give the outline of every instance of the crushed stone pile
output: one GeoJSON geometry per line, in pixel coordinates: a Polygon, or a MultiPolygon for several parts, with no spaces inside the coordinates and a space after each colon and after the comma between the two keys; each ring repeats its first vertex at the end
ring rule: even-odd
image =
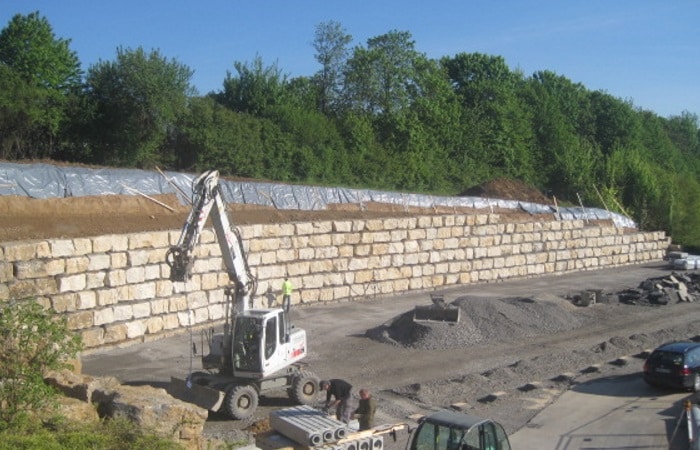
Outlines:
{"type": "Polygon", "coordinates": [[[486,342],[498,341],[519,337],[523,338],[574,329],[584,325],[593,319],[584,310],[575,306],[567,299],[552,296],[533,298],[524,297],[499,299],[472,297],[462,297],[454,300],[451,304],[461,309],[459,323],[439,322],[413,322],[413,311],[406,312],[381,325],[366,332],[367,336],[376,340],[399,346],[426,350],[458,348],[486,342]]]}
{"type": "MultiPolygon", "coordinates": [[[[577,329],[595,320],[595,314],[588,308],[577,306],[578,296],[557,297],[552,296],[503,298],[499,299],[464,296],[451,301],[451,307],[460,307],[460,318],[458,322],[436,322],[414,321],[414,310],[408,311],[376,327],[366,331],[366,337],[392,345],[425,350],[454,349],[479,344],[502,341],[515,338],[526,338],[577,329]]],[[[643,280],[637,288],[607,294],[599,293],[599,303],[647,306],[655,306],[700,300],[700,273],[673,273],[667,276],[643,280]]]]}

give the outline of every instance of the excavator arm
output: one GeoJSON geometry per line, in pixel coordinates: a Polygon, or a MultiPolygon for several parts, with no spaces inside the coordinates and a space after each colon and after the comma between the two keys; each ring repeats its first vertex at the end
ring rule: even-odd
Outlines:
{"type": "Polygon", "coordinates": [[[166,262],[170,268],[170,281],[186,282],[190,277],[194,261],[193,251],[199,240],[202,230],[210,216],[221,251],[227,273],[235,291],[235,308],[238,313],[248,311],[256,285],[256,281],[249,269],[243,248],[239,231],[231,226],[226,212],[226,208],[219,183],[219,172],[215,170],[208,170],[193,180],[192,195],[192,208],[185,223],[177,244],[170,247],[166,255],[166,262]]]}

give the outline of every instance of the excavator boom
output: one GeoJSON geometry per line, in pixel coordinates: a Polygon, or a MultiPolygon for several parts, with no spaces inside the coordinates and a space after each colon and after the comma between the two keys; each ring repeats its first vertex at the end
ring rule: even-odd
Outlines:
{"type": "Polygon", "coordinates": [[[237,312],[243,312],[248,310],[255,290],[255,279],[252,275],[246,261],[240,235],[237,229],[232,228],[228,218],[219,183],[219,172],[215,170],[210,170],[197,177],[193,182],[193,189],[192,208],[186,221],[177,244],[170,248],[166,256],[166,261],[170,268],[170,280],[184,282],[190,278],[194,260],[193,251],[199,240],[202,230],[210,217],[221,248],[222,255],[228,276],[235,288],[235,303],[234,307],[237,312]]]}

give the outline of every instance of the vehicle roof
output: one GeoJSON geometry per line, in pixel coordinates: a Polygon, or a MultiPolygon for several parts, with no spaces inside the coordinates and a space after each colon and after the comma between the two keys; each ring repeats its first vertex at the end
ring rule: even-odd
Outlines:
{"type": "Polygon", "coordinates": [[[464,429],[468,429],[482,423],[490,422],[490,420],[455,411],[447,410],[442,410],[426,416],[423,420],[424,422],[428,422],[446,426],[457,426],[464,429]]]}
{"type": "Polygon", "coordinates": [[[657,350],[674,352],[683,353],[691,349],[695,348],[700,347],[700,343],[689,341],[681,341],[677,342],[673,342],[665,344],[657,348],[657,350]]]}

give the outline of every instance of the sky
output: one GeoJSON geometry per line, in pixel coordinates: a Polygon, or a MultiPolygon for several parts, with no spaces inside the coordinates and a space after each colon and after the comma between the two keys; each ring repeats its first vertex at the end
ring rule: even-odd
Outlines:
{"type": "Polygon", "coordinates": [[[530,77],[536,71],[549,70],[591,90],[601,90],[665,118],[686,112],[700,115],[700,0],[336,0],[201,0],[196,2],[180,0],[0,0],[0,27],[5,28],[14,15],[37,11],[50,22],[56,38],[70,39],[70,49],[76,52],[84,71],[99,61],[115,61],[118,47],[130,49],[158,50],[162,56],[188,66],[194,72],[192,83],[201,94],[221,90],[228,71],[236,76],[234,62],[251,63],[258,55],[266,66],[276,65],[288,77],[311,76],[321,68],[314,57],[313,41],[316,25],[331,21],[338,22],[353,39],[350,45],[366,47],[367,40],[393,30],[410,32],[418,51],[433,59],[476,52],[503,57],[510,68],[530,77]]]}

